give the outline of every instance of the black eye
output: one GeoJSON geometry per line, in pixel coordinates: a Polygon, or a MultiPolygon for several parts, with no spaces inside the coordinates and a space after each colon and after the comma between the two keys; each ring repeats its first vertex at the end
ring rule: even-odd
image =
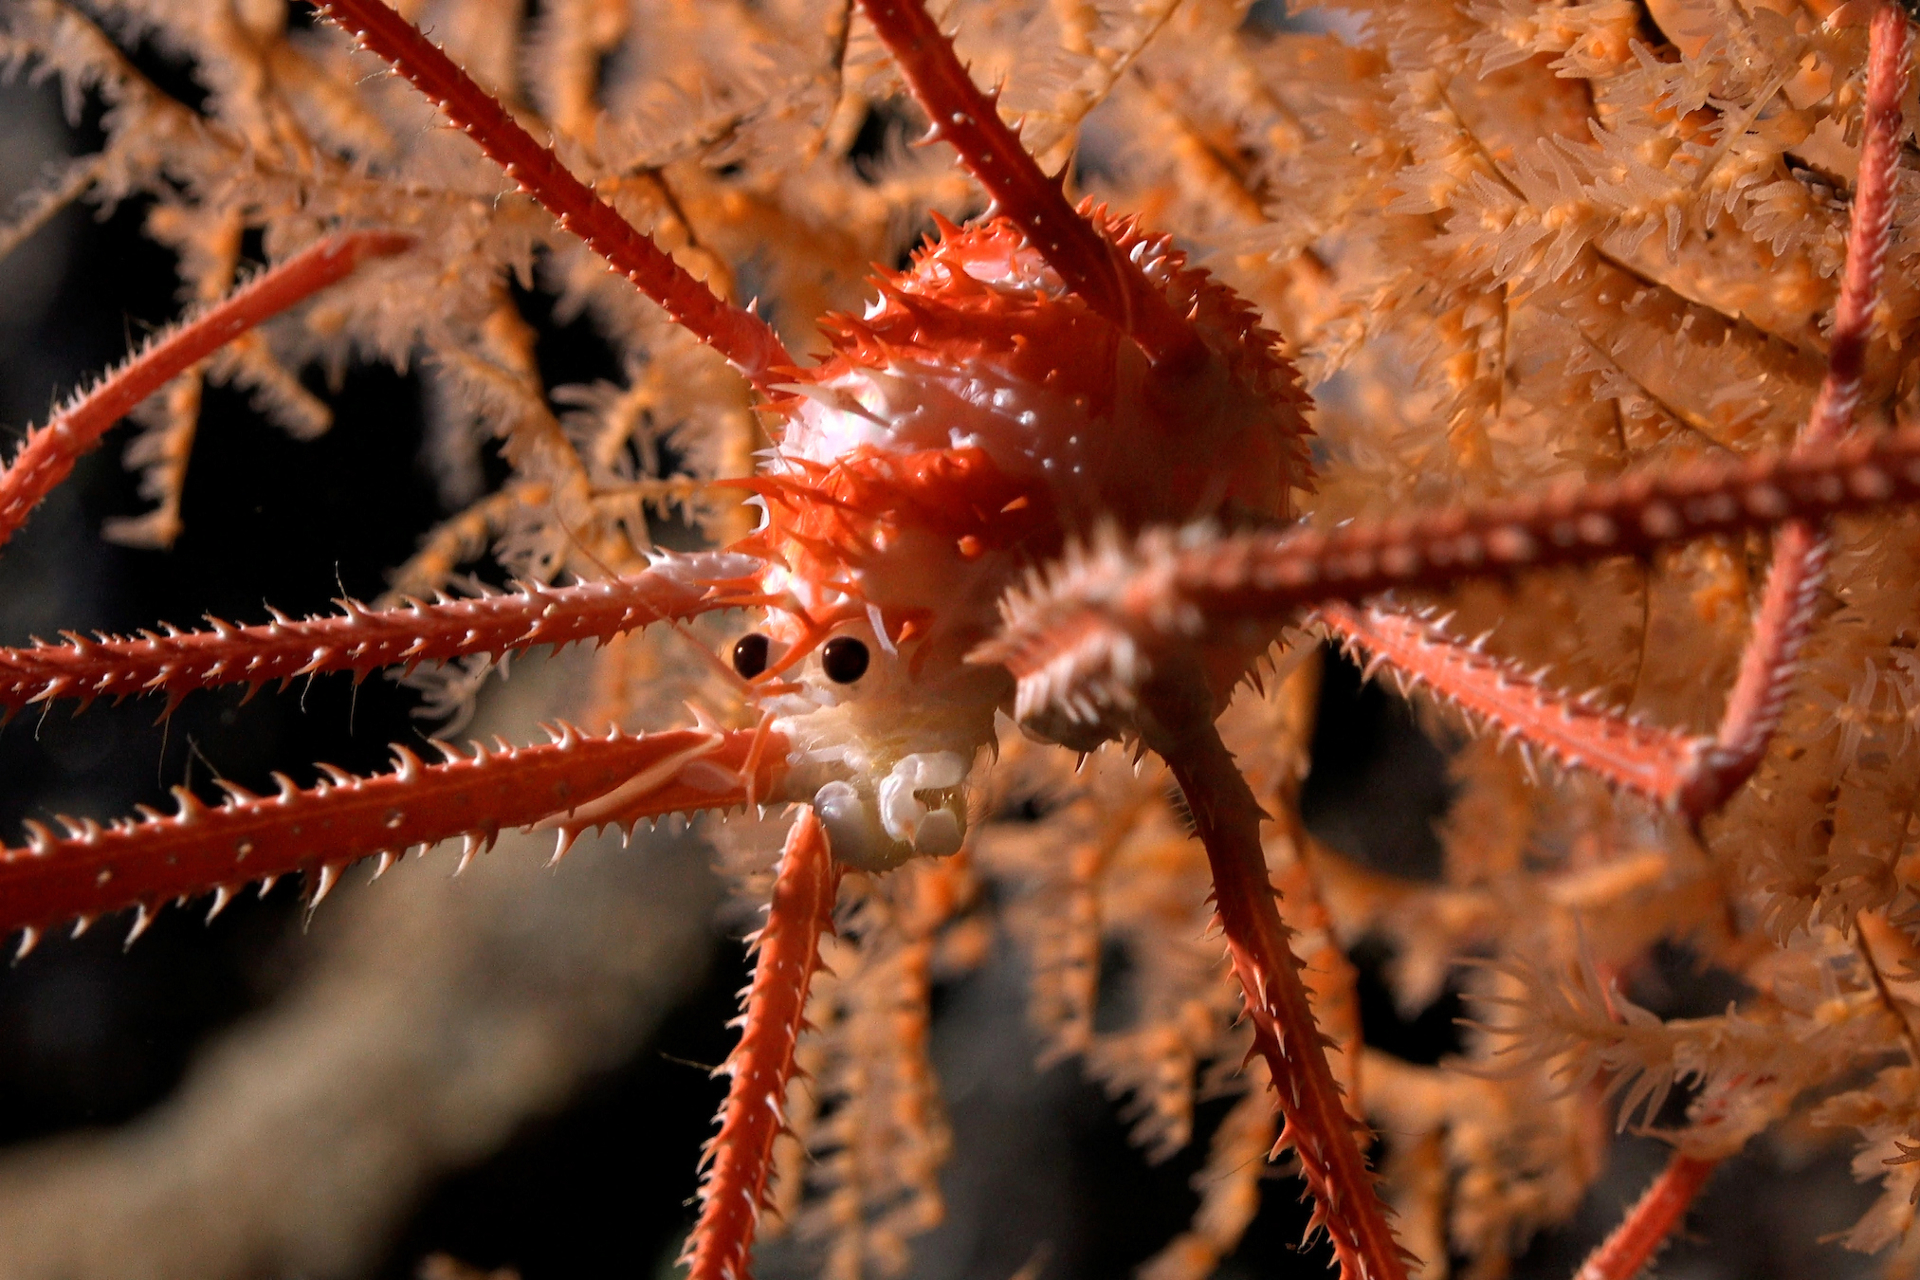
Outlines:
{"type": "Polygon", "coordinates": [[[750,679],[763,673],[768,665],[770,650],[770,641],[768,636],[758,633],[751,633],[738,639],[732,649],[732,664],[737,673],[743,677],[750,679]]]}
{"type": "Polygon", "coordinates": [[[822,668],[829,679],[837,683],[850,684],[860,679],[868,669],[870,658],[867,646],[857,638],[843,636],[828,640],[821,650],[822,668]]]}

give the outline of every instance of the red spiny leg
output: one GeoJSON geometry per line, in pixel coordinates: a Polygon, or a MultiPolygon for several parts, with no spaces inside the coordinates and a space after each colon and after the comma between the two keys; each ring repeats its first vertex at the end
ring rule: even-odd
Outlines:
{"type": "Polygon", "coordinates": [[[1212,723],[1180,709],[1206,703],[1189,697],[1157,703],[1165,732],[1148,736],[1149,744],[1163,756],[1183,794],[1209,858],[1217,913],[1254,1027],[1256,1049],[1267,1062],[1285,1124],[1280,1143],[1295,1150],[1316,1208],[1309,1229],[1325,1228],[1332,1242],[1344,1280],[1406,1280],[1406,1255],[1393,1236],[1358,1139],[1361,1128],[1348,1113],[1331,1070],[1285,924],[1280,919],[1258,829],[1263,815],[1212,723]]]}
{"type": "Polygon", "coordinates": [[[702,1211],[682,1259],[689,1267],[688,1280],[746,1280],[749,1253],[759,1216],[766,1204],[774,1141],[783,1130],[786,1099],[811,978],[817,967],[820,937],[832,929],[832,913],[842,871],[832,860],[826,833],[812,807],[802,807],[788,835],[780,863],[767,922],[754,941],[759,956],[745,1002],[742,1037],[723,1069],[732,1080],[718,1119],[720,1129],[707,1145],[708,1170],[702,1184],[702,1211]]]}
{"type": "Polygon", "coordinates": [[[1719,1164],[1717,1160],[1696,1158],[1677,1151],[1618,1227],[1585,1259],[1574,1280],[1634,1280],[1675,1228],[1719,1164]]]}
{"type": "Polygon", "coordinates": [[[506,110],[424,35],[380,0],[330,0],[319,9],[365,47],[388,62],[436,105],[521,187],[614,268],[665,309],[674,321],[722,354],[760,389],[780,380],[774,371],[793,368],[795,362],[771,328],[754,313],[721,300],[567,169],[552,149],[537,142],[506,110]]]}
{"type": "Polygon", "coordinates": [[[1906,92],[1913,47],[1913,30],[1901,4],[1883,0],[1871,20],[1862,148],[1848,235],[1845,265],[1829,347],[1828,368],[1802,439],[1806,443],[1825,443],[1847,432],[1861,394],[1865,355],[1884,276],[1891,237],[1895,179],[1904,129],[1901,104],[1906,92]]]}
{"type": "Polygon", "coordinates": [[[1696,823],[1717,809],[1758,765],[1787,692],[1804,624],[1819,575],[1804,572],[1807,543],[1794,543],[1788,566],[1774,565],[1775,578],[1797,590],[1766,593],[1741,668],[1748,679],[1737,683],[1716,735],[1696,735],[1640,722],[1583,697],[1574,697],[1514,663],[1450,635],[1435,621],[1385,609],[1329,602],[1310,615],[1363,663],[1369,674],[1382,666],[1396,677],[1404,693],[1420,687],[1465,713],[1471,721],[1559,764],[1595,773],[1613,787],[1641,796],[1696,823]]]}
{"type": "Polygon", "coordinates": [[[108,429],[166,383],[244,333],[352,273],[368,257],[396,255],[414,244],[412,237],[384,231],[360,231],[327,238],[262,273],[213,306],[162,332],[90,391],[76,397],[46,425],[32,430],[0,477],[0,544],[10,539],[46,494],[69,474],[77,457],[93,448],[108,429]]]}
{"type": "Polygon", "coordinates": [[[1632,475],[1610,482],[1554,485],[1541,495],[1446,508],[1329,531],[1307,530],[1215,536],[1210,531],[1149,531],[1129,546],[1113,541],[1068,556],[1040,585],[1008,594],[1002,634],[976,652],[976,660],[1004,664],[1021,680],[1020,711],[1084,697],[1096,704],[1133,683],[1128,668],[1243,623],[1278,630],[1302,607],[1332,600],[1357,600],[1397,588],[1432,588],[1528,568],[1588,562],[1711,536],[1920,502],[1920,427],[1734,459],[1706,459],[1666,473],[1632,475]]]}
{"type": "Polygon", "coordinates": [[[636,575],[557,588],[532,583],[510,593],[373,610],[346,600],[341,615],[295,620],[276,614],[272,623],[241,628],[218,620],[206,631],[150,633],[130,638],[69,636],[66,642],[0,651],[0,708],[12,711],[35,702],[165,692],[169,710],[189,692],[222,684],[245,683],[252,687],[318,672],[351,670],[357,677],[380,668],[446,660],[470,654],[497,656],[537,646],[606,639],[660,621],[731,607],[727,586],[746,584],[757,562],[723,552],[660,557],[653,567],[636,575]]]}
{"type": "Polygon", "coordinates": [[[1610,710],[1556,691],[1506,660],[1484,653],[1478,644],[1464,644],[1432,621],[1384,609],[1335,604],[1323,605],[1313,613],[1333,637],[1358,653],[1369,675],[1380,666],[1399,677],[1404,692],[1423,685],[1483,725],[1567,766],[1592,771],[1617,787],[1643,796],[1664,807],[1676,807],[1694,787],[1714,740],[1638,723],[1610,710]]]}
{"type": "Polygon", "coordinates": [[[138,908],[133,935],[168,901],[212,891],[214,912],[223,907],[237,886],[302,870],[314,875],[313,897],[322,897],[347,863],[373,855],[400,856],[408,849],[464,835],[470,853],[504,829],[545,823],[559,830],[562,850],[582,828],[739,805],[774,793],[786,753],[783,739],[753,755],[755,732],[694,729],[633,736],[584,737],[565,727],[550,745],[516,748],[500,743],[465,757],[446,747],[447,762],[427,766],[405,748],[396,747],[397,771],[363,780],[324,766],[329,781],[305,791],[282,779],[279,795],[260,798],[227,784],[228,800],[212,806],[177,788],[178,813],[109,823],[60,819],[69,832],[61,837],[30,821],[27,847],[0,850],[0,934],[23,929],[22,952],[31,947],[42,929],[128,907],[138,908]],[[591,801],[618,791],[619,804],[590,810],[591,801]],[[754,779],[743,776],[750,758],[757,762],[754,779]]]}
{"type": "Polygon", "coordinates": [[[1920,429],[1868,437],[1848,435],[1889,240],[1893,181],[1913,31],[1898,6],[1884,2],[1873,16],[1861,173],[1828,365],[1809,425],[1791,451],[1701,461],[1666,473],[1634,474],[1611,482],[1557,484],[1539,495],[1429,511],[1330,531],[1298,530],[1224,537],[1150,532],[1131,548],[1111,544],[1071,559],[1039,589],[1010,597],[1004,631],[978,657],[1005,664],[1022,680],[1022,707],[1102,695],[1138,659],[1236,622],[1278,626],[1302,605],[1361,598],[1396,588],[1442,587],[1465,578],[1641,553],[1695,538],[1784,524],[1755,631],[1704,770],[1681,807],[1704,813],[1722,801],[1755,767],[1773,729],[1824,555],[1813,525],[1831,515],[1920,501],[1920,429]]]}
{"type": "Polygon", "coordinates": [[[954,144],[963,163],[994,200],[994,211],[1012,219],[1069,287],[1095,311],[1133,338],[1154,362],[1178,371],[1204,356],[1201,340],[1136,264],[1100,234],[1067,201],[1057,180],[1047,178],[997,112],[993,97],[978,89],[920,0],[860,0],[863,8],[932,123],[929,137],[954,144]]]}

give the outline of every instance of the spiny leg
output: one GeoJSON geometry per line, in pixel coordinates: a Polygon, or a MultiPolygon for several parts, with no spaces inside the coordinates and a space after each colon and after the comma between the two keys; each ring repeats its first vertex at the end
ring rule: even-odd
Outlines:
{"type": "Polygon", "coordinates": [[[755,313],[723,301],[565,167],[553,150],[536,141],[500,104],[425,36],[381,0],[329,0],[319,10],[369,50],[390,63],[527,192],[552,213],[558,221],[662,307],[674,321],[731,361],[755,386],[764,389],[780,380],[776,370],[791,369],[795,362],[771,328],[755,313]]]}
{"type": "Polygon", "coordinates": [[[1464,644],[1430,619],[1393,610],[1332,603],[1318,607],[1311,616],[1360,660],[1367,675],[1381,668],[1397,677],[1404,693],[1423,688],[1465,714],[1470,721],[1568,767],[1590,770],[1620,789],[1639,794],[1664,807],[1677,804],[1713,744],[1712,739],[1640,723],[1587,700],[1572,698],[1506,660],[1484,652],[1478,642],[1464,644]]]}
{"type": "Polygon", "coordinates": [[[562,727],[549,745],[517,748],[500,743],[467,756],[445,747],[446,762],[427,766],[404,747],[396,747],[396,771],[364,779],[322,766],[328,781],[303,791],[281,777],[279,794],[262,798],[226,784],[228,799],[214,806],[177,787],[178,812],[168,817],[143,808],[140,819],[109,824],[61,819],[65,836],[29,821],[26,847],[0,850],[0,934],[22,931],[22,954],[51,926],[135,907],[134,937],[166,902],[212,891],[217,913],[240,885],[304,870],[313,876],[312,897],[322,898],[347,864],[369,856],[398,857],[411,848],[465,836],[469,854],[503,830],[543,823],[558,831],[557,857],[583,829],[678,813],[739,806],[776,793],[785,754],[784,740],[767,746],[754,731],[680,730],[653,734],[588,737],[562,727]]]}
{"type": "Polygon", "coordinates": [[[345,600],[338,615],[295,620],[276,614],[268,624],[238,627],[215,619],[208,630],[148,632],[136,637],[68,636],[66,642],[0,650],[0,708],[7,711],[66,697],[85,704],[98,697],[164,692],[169,710],[191,691],[240,682],[252,687],[319,672],[351,671],[357,678],[380,668],[443,661],[477,653],[496,658],[535,646],[600,641],[664,620],[681,620],[734,605],[729,587],[758,588],[751,578],[757,562],[723,552],[660,556],[642,573],[556,588],[533,582],[513,592],[376,610],[345,600]]]}
{"type": "Polygon", "coordinates": [[[55,414],[47,424],[32,430],[0,476],[0,545],[11,538],[43,498],[70,473],[77,457],[93,448],[108,429],[166,383],[249,330],[351,274],[366,258],[396,255],[412,246],[413,237],[386,231],[358,231],[327,238],[262,273],[218,303],[157,335],[117,370],[55,414]]]}
{"type": "Polygon", "coordinates": [[[1640,1273],[1679,1223],[1720,1162],[1716,1159],[1701,1159],[1677,1151],[1614,1231],[1587,1257],[1575,1275],[1575,1280],[1631,1280],[1640,1273]]]}
{"type": "Polygon", "coordinates": [[[1076,550],[1005,601],[1001,634],[978,650],[978,660],[1006,665],[1025,678],[1055,667],[1057,678],[1089,681],[1110,670],[1115,645],[1126,642],[1149,654],[1168,644],[1184,645],[1210,628],[1248,624],[1278,629],[1305,607],[1331,600],[1357,601],[1399,588],[1440,589],[1471,579],[1642,553],[1701,538],[1920,502],[1920,426],[1884,434],[1854,434],[1828,445],[1706,459],[1665,472],[1633,474],[1616,480],[1552,485],[1539,495],[1433,508],[1405,516],[1325,531],[1313,529],[1219,535],[1210,530],[1150,530],[1128,545],[1108,536],[1089,549],[1076,550]]]}
{"type": "MultiPolygon", "coordinates": [[[[1904,7],[1890,0],[1882,0],[1871,19],[1862,151],[1826,372],[1800,441],[1811,448],[1828,445],[1849,433],[1860,397],[1865,354],[1881,292],[1891,235],[1895,180],[1905,123],[1902,108],[1912,55],[1912,27],[1904,7]]],[[[1702,776],[1682,801],[1682,808],[1696,818],[1719,808],[1757,768],[1777,727],[1799,653],[1812,626],[1815,598],[1825,574],[1827,545],[1823,527],[1797,518],[1784,524],[1776,536],[1769,577],[1748,643],[1702,776]]]]}
{"type": "Polygon", "coordinates": [[[1551,487],[1541,495],[1435,509],[1396,519],[1335,529],[1218,535],[1211,530],[1152,530],[1127,545],[1109,536],[1090,549],[1071,551],[1059,564],[1004,600],[1002,633],[976,651],[975,660],[1005,665],[1020,681],[1020,716],[1046,705],[1124,705],[1137,670],[1212,633],[1248,626],[1277,631],[1306,607],[1333,600],[1357,601],[1398,588],[1437,588],[1523,569],[1585,563],[1703,538],[1920,502],[1920,427],[1736,459],[1706,459],[1670,472],[1551,487]]]}
{"type": "Polygon", "coordinates": [[[1147,743],[1165,759],[1183,795],[1209,859],[1216,909],[1254,1028],[1256,1049],[1266,1061],[1285,1123],[1280,1143],[1294,1149],[1316,1208],[1309,1227],[1326,1229],[1345,1280],[1404,1280],[1407,1258],[1393,1235],[1357,1137],[1360,1126],[1349,1115],[1329,1064],[1286,927],[1279,915],[1259,831],[1264,815],[1209,718],[1194,708],[1207,706],[1207,698],[1176,693],[1153,700],[1147,743]]]}
{"type": "Polygon", "coordinates": [[[1180,317],[1139,266],[1106,239],[1066,201],[1058,180],[1048,178],[998,115],[993,96],[979,90],[957,58],[950,39],[941,32],[920,0],[860,0],[860,4],[932,123],[928,136],[954,144],[962,161],[995,202],[992,211],[1010,218],[1075,294],[1136,341],[1154,362],[1179,370],[1200,359],[1205,351],[1193,327],[1180,317]]]}
{"type": "Polygon", "coordinates": [[[752,942],[758,953],[754,974],[746,997],[741,1039],[722,1069],[732,1080],[718,1119],[719,1129],[706,1148],[707,1171],[701,1187],[702,1210],[682,1260],[689,1266],[689,1280],[746,1280],[749,1253],[760,1213],[767,1204],[774,1142],[785,1127],[784,1112],[810,981],[818,966],[820,936],[832,930],[832,913],[842,871],[832,860],[826,831],[811,806],[801,808],[789,832],[779,866],[767,922],[752,942]]]}

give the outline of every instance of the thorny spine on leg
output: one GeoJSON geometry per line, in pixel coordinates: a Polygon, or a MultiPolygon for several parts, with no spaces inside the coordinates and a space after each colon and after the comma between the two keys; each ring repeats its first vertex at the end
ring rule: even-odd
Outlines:
{"type": "Polygon", "coordinates": [[[0,545],[21,527],[38,503],[70,473],[77,457],[93,448],[108,429],[169,381],[256,326],[348,276],[367,258],[396,255],[414,244],[411,236],[386,231],[358,231],[327,238],[264,272],[221,301],[163,333],[96,386],[53,415],[47,424],[31,431],[0,475],[0,545]]]}
{"type": "Polygon", "coordinates": [[[832,913],[842,872],[832,858],[825,830],[812,807],[801,807],[786,839],[766,924],[751,942],[758,955],[742,1017],[742,1037],[722,1069],[732,1079],[718,1119],[719,1129],[706,1146],[708,1169],[701,1189],[702,1211],[684,1254],[691,1280],[743,1280],[759,1215],[767,1205],[774,1142],[785,1129],[785,1107],[811,979],[818,966],[820,937],[832,930],[832,913]]]}

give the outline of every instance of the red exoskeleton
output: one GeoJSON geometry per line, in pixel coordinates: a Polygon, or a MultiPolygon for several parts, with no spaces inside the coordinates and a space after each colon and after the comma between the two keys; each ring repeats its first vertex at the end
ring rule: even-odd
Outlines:
{"type": "MultiPolygon", "coordinates": [[[[25,933],[132,907],[136,930],[165,902],[305,870],[320,898],[349,862],[464,836],[471,850],[505,827],[547,826],[564,846],[582,829],[682,812],[776,803],[794,808],[688,1260],[696,1280],[745,1275],[817,955],[844,867],[874,873],[965,845],[970,781],[990,765],[996,714],[1010,713],[1030,736],[1077,752],[1121,740],[1161,755],[1180,786],[1211,865],[1220,922],[1294,1150],[1345,1275],[1393,1280],[1407,1272],[1324,1052],[1259,845],[1260,810],[1212,724],[1228,696],[1297,611],[1543,751],[1698,820],[1749,776],[1777,719],[1821,567],[1821,517],[1920,496],[1920,438],[1846,439],[1887,242],[1891,177],[1911,34],[1894,5],[1875,14],[1864,156],[1826,382],[1797,451],[1324,534],[1291,529],[1296,493],[1308,489],[1306,397],[1277,337],[1241,300],[1157,236],[1097,208],[1075,208],[1022,148],[918,0],[861,0],[918,101],[993,201],[991,213],[967,229],[947,224],[860,316],[836,319],[827,357],[803,365],[756,314],[719,300],[575,177],[436,47],[378,0],[333,0],[327,14],[429,96],[528,192],[687,329],[726,356],[763,396],[774,446],[745,487],[763,509],[761,528],[728,549],[660,557],[645,574],[512,594],[124,640],[102,638],[0,653],[0,702],[29,702],[271,681],[571,643],[718,610],[757,609],[764,619],[730,650],[759,726],[584,737],[427,763],[402,749],[396,772],[206,806],[183,791],[177,815],[42,829],[0,863],[0,926],[25,933]],[[1719,731],[1699,738],[1627,722],[1527,681],[1407,615],[1339,603],[1403,586],[1627,552],[1735,528],[1783,525],[1754,639],[1719,731]]],[[[159,342],[29,438],[0,481],[0,537],[136,402],[238,333],[410,240],[380,228],[352,228],[307,250],[159,342]]],[[[1669,1187],[1629,1224],[1596,1275],[1630,1275],[1687,1199],[1669,1187]]],[[[1698,1165],[1676,1161],[1672,1185],[1698,1186],[1698,1165]]]]}

